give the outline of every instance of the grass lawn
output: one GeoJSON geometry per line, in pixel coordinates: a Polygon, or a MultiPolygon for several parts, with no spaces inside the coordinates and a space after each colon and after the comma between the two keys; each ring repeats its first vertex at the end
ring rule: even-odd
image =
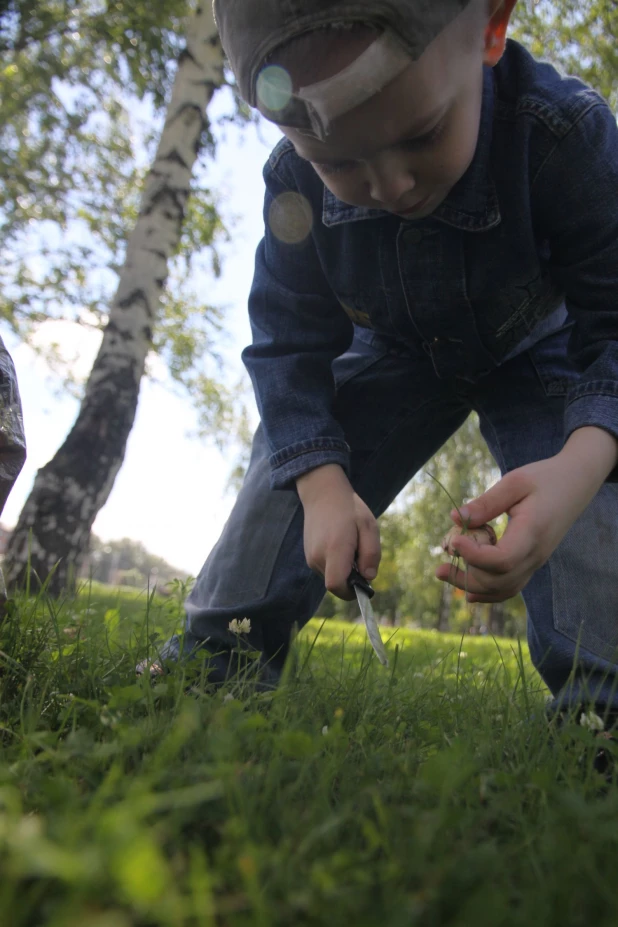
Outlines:
{"type": "Polygon", "coordinates": [[[594,745],[591,733],[573,725],[550,740],[543,714],[545,691],[516,643],[397,630],[388,645],[391,667],[383,669],[368,647],[363,627],[313,620],[296,641],[297,667],[275,694],[257,694],[233,683],[213,697],[179,671],[151,685],[133,676],[133,664],[180,622],[182,594],[169,600],[90,587],[76,600],[58,604],[24,599],[0,625],[0,926],[5,927],[279,927],[367,927],[540,925],[618,925],[618,786],[608,786],[592,768],[594,745]]]}

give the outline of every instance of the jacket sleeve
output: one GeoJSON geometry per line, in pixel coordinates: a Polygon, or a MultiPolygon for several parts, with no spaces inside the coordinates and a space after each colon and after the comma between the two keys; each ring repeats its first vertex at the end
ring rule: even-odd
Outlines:
{"type": "Polygon", "coordinates": [[[289,488],[299,476],[323,464],[336,463],[349,469],[349,449],[341,427],[332,414],[335,391],[332,361],[347,350],[353,337],[353,327],[324,276],[311,231],[314,223],[321,221],[321,216],[315,215],[310,200],[296,189],[292,178],[285,179],[282,167],[276,171],[267,164],[264,173],[266,191],[264,211],[265,233],[257,251],[254,279],[249,299],[249,310],[253,343],[243,351],[243,360],[251,377],[264,430],[271,452],[271,485],[273,489],[289,488]]]}
{"type": "MultiPolygon", "coordinates": [[[[569,354],[581,373],[578,384],[568,393],[565,414],[565,439],[578,428],[591,425],[607,430],[618,440],[618,129],[614,115],[601,98],[595,98],[586,112],[554,148],[534,180],[539,206],[539,223],[550,244],[552,274],[565,293],[565,302],[574,324],[569,346],[569,354]]],[[[618,468],[608,477],[612,481],[618,481],[618,468]]]]}

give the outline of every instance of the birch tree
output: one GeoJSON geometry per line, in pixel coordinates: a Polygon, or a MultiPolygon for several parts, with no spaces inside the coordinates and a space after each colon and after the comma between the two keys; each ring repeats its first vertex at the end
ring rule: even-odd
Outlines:
{"type": "Polygon", "coordinates": [[[108,497],[124,458],[127,440],[134,422],[140,387],[172,256],[179,246],[191,188],[192,173],[208,130],[207,108],[216,90],[224,84],[223,55],[209,3],[195,13],[188,24],[186,47],[180,55],[170,101],[156,155],[145,182],[137,222],[127,241],[126,258],[104,332],[101,346],[85,388],[85,393],[75,424],[53,459],[37,473],[34,486],[21,514],[6,554],[6,573],[8,584],[22,583],[30,567],[53,595],[70,586],[87,548],[93,521],[108,497]]]}
{"type": "Polygon", "coordinates": [[[126,4],[111,0],[84,0],[78,5],[72,0],[9,0],[0,6],[0,269],[0,319],[10,326],[15,335],[45,355],[37,336],[40,326],[52,318],[94,326],[110,307],[114,270],[123,264],[128,229],[133,227],[138,208],[139,187],[144,171],[136,162],[135,123],[130,116],[137,100],[150,102],[158,116],[163,110],[170,91],[173,65],[183,45],[183,29],[189,7],[185,0],[159,0],[155,5],[139,0],[126,4]],[[95,277],[106,285],[92,285],[95,277]]]}

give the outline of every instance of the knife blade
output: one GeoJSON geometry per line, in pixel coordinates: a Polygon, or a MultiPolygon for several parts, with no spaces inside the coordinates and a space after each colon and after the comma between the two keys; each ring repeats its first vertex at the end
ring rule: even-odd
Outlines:
{"type": "Polygon", "coordinates": [[[369,639],[380,662],[383,666],[388,666],[388,659],[373,610],[371,600],[376,592],[355,566],[348,578],[348,584],[354,589],[362,616],[365,623],[369,639]]]}

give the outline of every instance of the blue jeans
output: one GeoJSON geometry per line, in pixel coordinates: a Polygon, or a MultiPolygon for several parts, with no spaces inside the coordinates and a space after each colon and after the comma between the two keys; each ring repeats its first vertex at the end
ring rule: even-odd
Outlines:
{"type": "MultiPolygon", "coordinates": [[[[567,358],[568,325],[476,381],[438,379],[428,355],[394,352],[369,334],[355,338],[350,350],[333,364],[338,387],[335,414],[343,426],[352,455],[351,483],[377,517],[474,410],[479,414],[482,434],[502,473],[556,454],[563,445],[564,397],[579,375],[567,358]]],[[[303,511],[295,492],[269,490],[268,450],[258,429],[246,478],[223,534],[207,560],[186,603],[186,629],[183,642],[174,637],[161,655],[177,659],[182,642],[185,654],[206,641],[208,650],[235,644],[227,625],[232,618],[249,617],[252,625],[249,643],[264,654],[276,678],[286,657],[293,625],[304,626],[316,611],[326,590],[322,578],[308,569],[303,552],[303,511]]],[[[558,703],[568,705],[590,702],[617,707],[618,607],[618,485],[607,483],[574,525],[547,563],[535,573],[523,592],[528,614],[528,641],[533,662],[558,703]]]]}

